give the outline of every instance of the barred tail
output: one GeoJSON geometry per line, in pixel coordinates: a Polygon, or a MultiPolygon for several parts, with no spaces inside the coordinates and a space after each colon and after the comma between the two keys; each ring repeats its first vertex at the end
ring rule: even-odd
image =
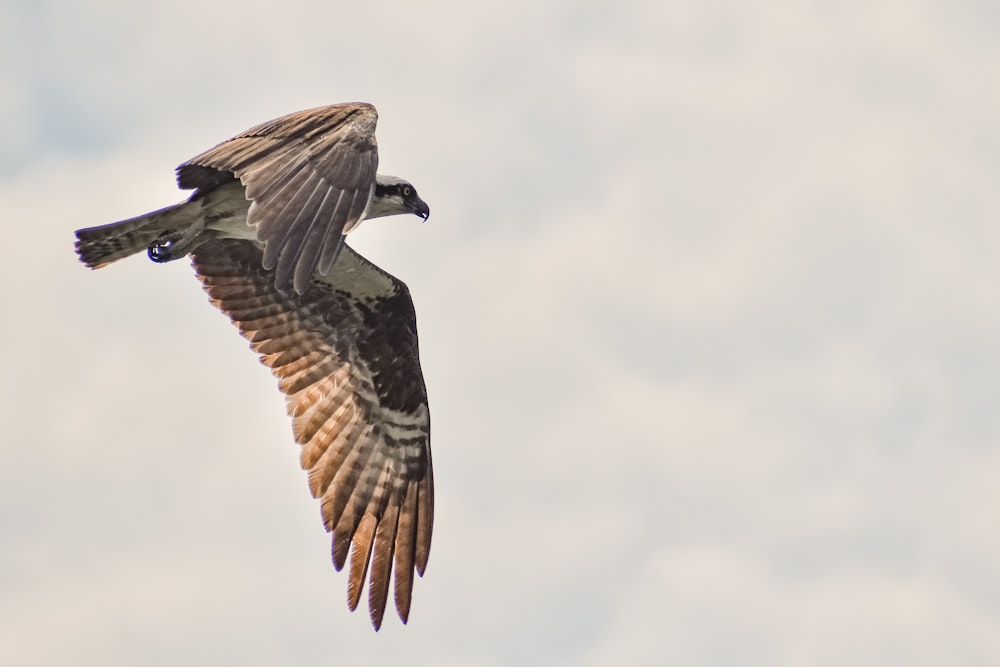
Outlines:
{"type": "Polygon", "coordinates": [[[90,268],[100,268],[110,263],[145,250],[152,244],[165,234],[181,230],[191,223],[188,215],[176,215],[189,201],[185,202],[134,218],[105,225],[76,231],[77,240],[75,244],[76,251],[81,261],[90,268]]]}

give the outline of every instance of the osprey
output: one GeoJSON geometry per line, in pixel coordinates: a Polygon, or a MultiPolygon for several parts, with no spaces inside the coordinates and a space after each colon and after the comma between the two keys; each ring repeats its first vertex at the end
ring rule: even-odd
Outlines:
{"type": "Polygon", "coordinates": [[[179,187],[195,191],[187,201],[129,220],[77,231],[76,251],[84,264],[95,269],[143,250],[157,263],[191,255],[194,269],[212,303],[227,315],[280,381],[312,495],[320,500],[324,526],[332,535],[332,559],[337,571],[349,560],[348,606],[355,610],[370,569],[368,592],[370,617],[377,631],[383,619],[392,573],[397,612],[405,624],[409,612],[415,571],[422,576],[428,559],[433,519],[433,489],[427,396],[419,362],[414,307],[406,285],[344,244],[344,236],[365,219],[405,213],[427,218],[430,211],[410,182],[377,173],[376,110],[369,104],[357,103],[333,105],[294,113],[257,126],[182,164],[177,170],[179,187]]]}

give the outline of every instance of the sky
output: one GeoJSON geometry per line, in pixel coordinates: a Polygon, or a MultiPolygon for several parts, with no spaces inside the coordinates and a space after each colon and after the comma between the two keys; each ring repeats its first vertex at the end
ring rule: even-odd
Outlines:
{"type": "Polygon", "coordinates": [[[0,403],[0,663],[23,665],[381,664],[438,665],[994,665],[1000,663],[1000,213],[1000,9],[974,0],[548,2],[171,2],[16,0],[0,5],[0,206],[4,222],[0,403]],[[173,179],[176,165],[254,124],[300,109],[362,99],[379,107],[380,171],[410,179],[433,211],[424,225],[412,216],[374,220],[352,234],[351,245],[408,284],[414,299],[432,416],[436,495],[434,540],[426,576],[417,582],[408,626],[390,614],[377,634],[364,613],[346,611],[346,577],[336,572],[275,382],[226,319],[211,307],[186,261],[157,266],[140,256],[91,273],[74,258],[72,231],[137,215],[184,199],[173,179]]]}

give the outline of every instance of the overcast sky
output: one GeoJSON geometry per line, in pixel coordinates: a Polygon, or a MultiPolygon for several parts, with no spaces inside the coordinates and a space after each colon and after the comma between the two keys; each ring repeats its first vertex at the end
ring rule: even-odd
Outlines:
{"type": "Polygon", "coordinates": [[[995,665],[1000,663],[1000,152],[1000,10],[989,1],[442,2],[16,1],[0,4],[0,212],[3,222],[0,341],[7,360],[0,387],[0,661],[9,665],[604,665],[995,665]],[[133,216],[180,200],[174,166],[256,123],[303,108],[360,99],[379,107],[380,171],[410,178],[433,210],[429,221],[387,217],[352,234],[353,247],[408,283],[415,301],[434,428],[436,523],[428,573],[416,583],[409,626],[391,615],[377,635],[364,614],[346,611],[346,577],[336,572],[275,382],[227,320],[210,306],[186,260],[158,266],[139,256],[94,273],[76,263],[72,231],[133,216]]]}

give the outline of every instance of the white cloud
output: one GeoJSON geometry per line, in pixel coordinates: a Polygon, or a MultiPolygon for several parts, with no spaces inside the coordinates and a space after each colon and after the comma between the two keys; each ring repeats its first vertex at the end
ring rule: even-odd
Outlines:
{"type": "Polygon", "coordinates": [[[5,216],[5,382],[0,382],[0,525],[14,547],[0,555],[0,660],[14,664],[215,662],[325,664],[337,659],[445,664],[940,664],[944,655],[981,665],[996,662],[998,467],[995,397],[1000,366],[994,137],[1000,99],[984,78],[999,62],[996,20],[968,5],[637,3],[609,13],[596,3],[535,6],[354,5],[164,5],[151,17],[107,1],[85,12],[55,4],[24,24],[47,56],[12,83],[25,103],[5,108],[3,118],[21,123],[33,161],[0,165],[0,204],[5,216]],[[140,258],[91,273],[71,255],[72,231],[178,201],[171,168],[209,145],[272,115],[344,98],[378,102],[383,170],[410,177],[433,207],[428,223],[389,219],[361,228],[355,246],[409,283],[415,297],[435,429],[437,524],[428,578],[417,583],[410,627],[389,621],[378,636],[344,609],[343,580],[327,563],[328,542],[304,485],[279,392],[230,325],[208,305],[184,262],[157,267],[140,258]]]}

